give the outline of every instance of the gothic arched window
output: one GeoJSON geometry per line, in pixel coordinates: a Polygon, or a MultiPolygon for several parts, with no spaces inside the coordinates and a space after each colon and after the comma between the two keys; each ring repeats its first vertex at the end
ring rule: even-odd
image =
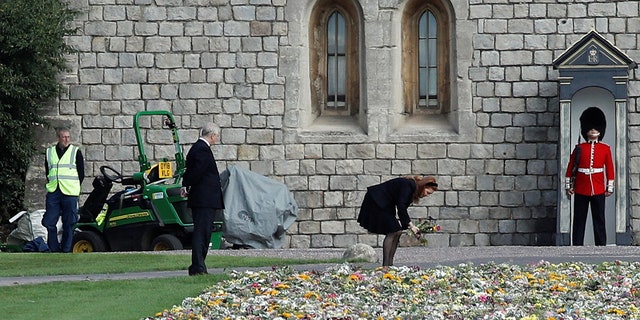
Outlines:
{"type": "Polygon", "coordinates": [[[450,49],[449,38],[449,18],[442,4],[438,1],[420,1],[414,0],[407,5],[403,18],[403,75],[405,112],[412,115],[417,114],[444,114],[450,112],[450,80],[449,53],[450,49]]]}
{"type": "Polygon", "coordinates": [[[312,11],[310,27],[310,58],[311,90],[313,113],[317,116],[351,116],[357,114],[359,109],[359,76],[359,20],[355,4],[348,0],[319,0],[312,11]]]}

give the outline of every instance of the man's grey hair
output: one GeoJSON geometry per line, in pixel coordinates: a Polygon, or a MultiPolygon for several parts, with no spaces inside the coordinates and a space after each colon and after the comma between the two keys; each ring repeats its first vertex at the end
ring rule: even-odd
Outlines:
{"type": "Polygon", "coordinates": [[[61,134],[59,133],[66,132],[70,132],[70,129],[67,127],[57,127],[56,129],[55,127],[56,136],[58,136],[61,134]]]}
{"type": "Polygon", "coordinates": [[[208,136],[213,133],[217,136],[219,136],[220,132],[220,127],[216,124],[212,122],[209,122],[204,125],[201,129],[200,134],[201,137],[205,137],[208,136]]]}

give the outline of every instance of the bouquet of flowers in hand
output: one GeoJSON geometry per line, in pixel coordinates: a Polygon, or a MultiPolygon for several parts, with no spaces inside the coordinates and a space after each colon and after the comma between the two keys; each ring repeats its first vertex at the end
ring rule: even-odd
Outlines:
{"type": "Polygon", "coordinates": [[[430,216],[426,219],[422,218],[418,218],[418,223],[414,225],[420,230],[416,234],[410,227],[408,230],[409,234],[410,234],[420,241],[422,245],[427,245],[427,239],[422,238],[422,233],[431,233],[435,232],[440,231],[441,227],[436,223],[436,219],[430,216]]]}

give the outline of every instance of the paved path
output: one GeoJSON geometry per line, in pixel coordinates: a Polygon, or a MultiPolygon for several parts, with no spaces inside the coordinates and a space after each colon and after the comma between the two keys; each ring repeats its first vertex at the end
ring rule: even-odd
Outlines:
{"type": "MultiPolygon", "coordinates": [[[[456,265],[462,263],[469,263],[480,264],[489,262],[519,264],[526,264],[533,263],[543,260],[555,263],[570,261],[580,261],[588,263],[600,263],[606,261],[640,261],[640,246],[616,246],[596,247],[592,246],[578,247],[551,247],[495,246],[493,247],[467,247],[445,248],[407,247],[398,248],[395,259],[395,265],[407,265],[427,268],[439,265],[456,265]]],[[[180,276],[187,276],[186,269],[175,271],[142,272],[118,274],[96,274],[28,277],[0,277],[0,287],[8,286],[45,283],[59,281],[83,281],[139,279],[180,276]]],[[[332,249],[314,249],[220,250],[210,252],[210,257],[221,256],[239,256],[274,257],[304,259],[319,259],[342,258],[344,249],[332,249]]],[[[327,268],[330,264],[295,265],[297,270],[321,270],[327,268]]],[[[366,267],[374,267],[379,266],[380,262],[362,263],[366,267]]],[[[223,269],[210,269],[209,273],[227,272],[223,269]]],[[[239,271],[250,269],[271,269],[269,268],[233,268],[239,271]]],[[[190,254],[190,251],[176,251],[175,254],[190,254]]],[[[381,248],[376,249],[381,260],[381,248]]]]}

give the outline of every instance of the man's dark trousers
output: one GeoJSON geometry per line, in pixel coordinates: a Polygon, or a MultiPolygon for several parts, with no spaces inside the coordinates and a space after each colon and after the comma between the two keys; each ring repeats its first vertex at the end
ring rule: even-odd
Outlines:
{"type": "Polygon", "coordinates": [[[209,246],[212,233],[214,220],[216,216],[216,211],[221,209],[202,207],[196,207],[191,209],[194,222],[194,230],[192,234],[192,263],[188,271],[190,275],[207,273],[205,262],[209,246]]]}

